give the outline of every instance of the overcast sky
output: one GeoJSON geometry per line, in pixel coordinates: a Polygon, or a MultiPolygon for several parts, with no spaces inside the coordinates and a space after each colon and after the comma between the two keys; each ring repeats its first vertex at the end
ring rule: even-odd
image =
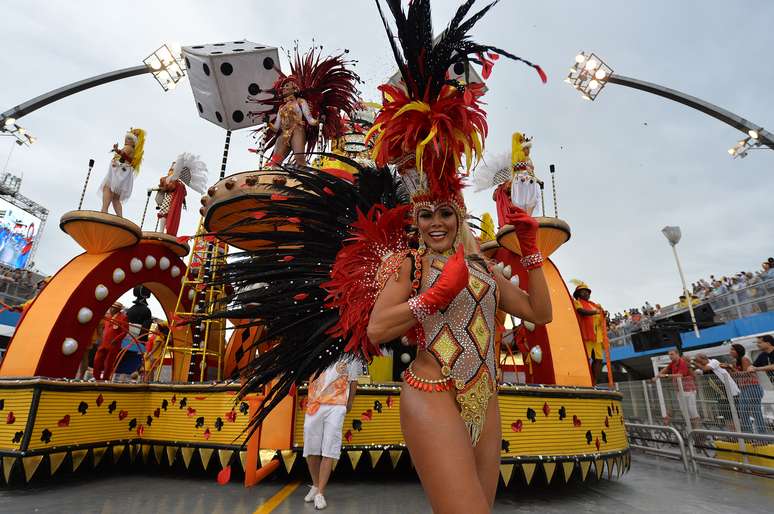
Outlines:
{"type": "MultiPolygon", "coordinates": [[[[764,258],[774,254],[771,229],[774,151],[754,151],[745,159],[732,160],[726,152],[742,135],[738,131],[701,113],[649,94],[611,84],[594,102],[583,101],[563,80],[578,50],[594,51],[619,74],[661,84],[704,99],[774,130],[774,68],[770,56],[774,3],[765,1],[533,1],[502,0],[476,28],[474,39],[502,47],[544,66],[550,82],[543,86],[532,69],[500,59],[494,69],[486,98],[490,134],[485,146],[492,155],[510,151],[510,133],[518,129],[535,137],[532,156],[538,172],[547,181],[549,163],[557,165],[559,215],[572,226],[572,239],[553,256],[566,280],[579,277],[591,285],[594,297],[612,312],[645,302],[671,303],[679,294],[679,281],[671,251],[660,231],[664,225],[680,225],[684,234],[679,249],[688,280],[757,269],[764,258]]],[[[296,39],[305,47],[315,40],[331,52],[348,47],[365,82],[364,97],[377,100],[375,89],[395,68],[376,9],[372,1],[355,1],[151,2],[5,2],[0,40],[0,112],[50,89],[87,77],[138,64],[164,41],[190,45],[243,39],[290,49],[296,39]]],[[[110,148],[131,125],[148,130],[144,164],[124,214],[139,223],[148,188],[153,186],[179,152],[200,153],[215,178],[220,167],[224,130],[198,117],[188,84],[166,94],[150,76],[141,76],[89,90],[45,107],[20,121],[40,142],[13,151],[7,170],[23,175],[22,193],[52,211],[36,259],[37,268],[50,275],[81,251],[57,226],[62,214],[77,207],[89,157],[97,160],[84,207],[98,209],[97,188],[108,166],[110,148]]],[[[233,134],[228,173],[252,169],[256,164],[246,129],[233,134]]],[[[437,32],[448,22],[459,2],[438,0],[433,3],[437,32]]],[[[193,192],[179,233],[192,234],[198,221],[198,196],[193,192]]],[[[488,194],[467,195],[468,207],[476,213],[495,210],[488,194]]],[[[0,163],[4,163],[12,146],[11,138],[0,138],[0,163]]]]}

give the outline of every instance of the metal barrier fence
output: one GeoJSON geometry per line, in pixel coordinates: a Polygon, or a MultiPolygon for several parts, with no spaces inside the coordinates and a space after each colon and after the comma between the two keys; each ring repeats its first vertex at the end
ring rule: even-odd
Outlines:
{"type": "Polygon", "coordinates": [[[689,447],[692,461],[716,464],[723,463],[760,472],[774,473],[774,444],[768,444],[774,441],[774,372],[722,373],[723,379],[714,373],[687,377],[673,376],[652,380],[621,382],[616,385],[623,396],[623,407],[630,443],[634,448],[666,456],[680,457],[683,440],[689,447]],[[670,426],[674,431],[662,429],[670,426]]]}
{"type": "MultiPolygon", "coordinates": [[[[708,303],[713,309],[716,321],[724,322],[745,317],[764,312],[774,311],[774,278],[764,281],[755,283],[741,289],[720,295],[707,297],[702,301],[708,303]]],[[[678,304],[673,304],[662,308],[658,315],[651,317],[643,317],[640,322],[617,328],[609,332],[611,346],[623,346],[632,344],[631,334],[643,330],[647,330],[651,324],[659,320],[687,310],[687,307],[682,307],[678,304]]]]}

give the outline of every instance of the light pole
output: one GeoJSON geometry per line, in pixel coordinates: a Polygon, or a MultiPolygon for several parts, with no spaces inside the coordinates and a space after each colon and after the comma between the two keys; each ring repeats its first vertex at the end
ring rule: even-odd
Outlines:
{"type": "Polygon", "coordinates": [[[697,325],[692,303],[692,296],[688,291],[684,275],[676,248],[677,243],[681,240],[681,231],[679,227],[675,226],[667,226],[662,229],[662,232],[671,245],[682,284],[684,297],[686,298],[691,319],[696,337],[700,339],[700,333],[697,325]]]}
{"type": "Polygon", "coordinates": [[[656,84],[624,76],[614,73],[612,69],[594,53],[580,52],[576,57],[572,67],[565,81],[580,92],[583,99],[593,101],[607,84],[615,84],[651,93],[682,104],[711,116],[744,133],[746,137],[727,151],[731,156],[744,158],[750,149],[774,149],[774,134],[738,115],[706,101],[679,91],[656,84]]]}

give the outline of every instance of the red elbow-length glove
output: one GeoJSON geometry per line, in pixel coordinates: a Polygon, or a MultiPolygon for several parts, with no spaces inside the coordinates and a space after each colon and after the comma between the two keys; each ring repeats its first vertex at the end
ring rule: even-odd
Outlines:
{"type": "Polygon", "coordinates": [[[410,299],[408,303],[415,318],[420,322],[440,310],[446,308],[463,288],[468,285],[469,273],[465,258],[463,248],[461,244],[454,255],[447,260],[440,275],[433,285],[426,291],[415,297],[410,299]]]}
{"type": "Polygon", "coordinates": [[[497,189],[496,196],[496,201],[498,208],[498,212],[502,217],[505,223],[513,226],[518,238],[522,256],[521,263],[524,268],[529,270],[537,268],[542,266],[543,260],[537,245],[537,240],[538,222],[524,210],[514,205],[511,200],[508,192],[505,188],[497,189]]]}

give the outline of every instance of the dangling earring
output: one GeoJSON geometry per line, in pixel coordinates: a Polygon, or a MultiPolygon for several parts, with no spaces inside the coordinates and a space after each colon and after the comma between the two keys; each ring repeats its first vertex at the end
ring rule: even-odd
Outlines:
{"type": "Polygon", "coordinates": [[[424,255],[427,251],[427,249],[426,245],[424,241],[421,237],[419,237],[418,252],[420,255],[424,255]]]}

